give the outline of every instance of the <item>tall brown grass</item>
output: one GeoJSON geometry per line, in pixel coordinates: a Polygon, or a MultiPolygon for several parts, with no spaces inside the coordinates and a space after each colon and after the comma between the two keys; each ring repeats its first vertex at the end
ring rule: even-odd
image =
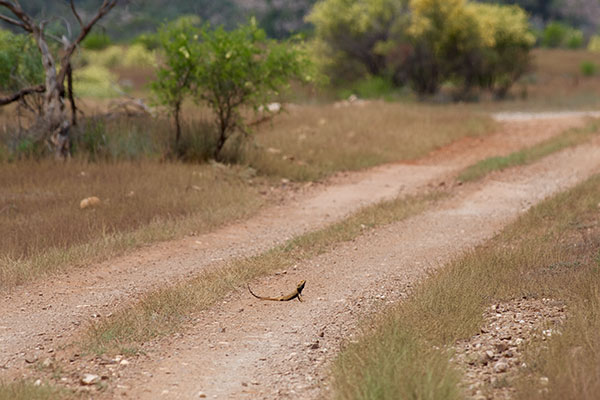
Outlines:
{"type": "Polygon", "coordinates": [[[127,245],[140,245],[146,240],[168,239],[193,232],[204,232],[227,221],[249,215],[263,203],[257,189],[248,183],[245,168],[141,161],[137,162],[89,163],[73,160],[67,164],[46,160],[37,162],[30,161],[0,164],[0,255],[0,288],[24,282],[38,274],[50,273],[64,267],[64,262],[86,264],[94,261],[94,250],[88,247],[69,260],[68,250],[87,245],[109,253],[122,252],[127,245]],[[95,195],[102,201],[99,206],[80,210],[80,200],[95,195]],[[153,231],[145,240],[141,234],[135,235],[136,229],[153,231]]]}

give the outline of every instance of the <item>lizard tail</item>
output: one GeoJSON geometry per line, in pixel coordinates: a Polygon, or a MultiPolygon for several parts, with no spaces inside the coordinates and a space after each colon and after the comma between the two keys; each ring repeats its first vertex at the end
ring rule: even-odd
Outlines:
{"type": "Polygon", "coordinates": [[[252,289],[251,291],[250,287],[248,283],[247,287],[251,295],[255,297],[255,298],[262,299],[261,297],[252,292],[252,289]]]}

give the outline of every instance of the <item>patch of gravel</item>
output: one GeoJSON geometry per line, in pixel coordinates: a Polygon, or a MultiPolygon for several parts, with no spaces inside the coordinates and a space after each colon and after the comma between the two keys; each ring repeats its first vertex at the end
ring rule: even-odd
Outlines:
{"type": "Polygon", "coordinates": [[[479,334],[465,340],[457,342],[454,347],[455,354],[452,360],[465,371],[465,386],[467,395],[477,400],[510,399],[515,389],[512,385],[512,380],[518,373],[520,368],[526,368],[523,358],[523,349],[528,345],[539,340],[545,341],[553,335],[560,334],[560,328],[566,318],[565,303],[551,299],[529,299],[525,298],[504,303],[494,304],[483,313],[484,323],[479,334]]]}

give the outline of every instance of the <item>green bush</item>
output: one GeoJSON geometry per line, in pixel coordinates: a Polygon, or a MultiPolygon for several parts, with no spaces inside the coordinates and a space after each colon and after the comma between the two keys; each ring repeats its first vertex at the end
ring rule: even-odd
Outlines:
{"type": "Polygon", "coordinates": [[[40,54],[33,39],[29,35],[19,34],[14,34],[8,31],[0,29],[0,91],[10,91],[17,90],[23,87],[43,83],[44,77],[44,73],[40,54]]]}
{"type": "Polygon", "coordinates": [[[316,39],[314,45],[317,54],[326,61],[321,63],[327,72],[337,75],[344,72],[353,72],[361,78],[371,76],[398,86],[408,85],[421,97],[435,94],[443,84],[456,88],[456,98],[477,98],[471,91],[478,87],[490,89],[498,98],[503,96],[529,65],[529,52],[536,39],[530,31],[527,14],[518,6],[504,6],[455,0],[324,0],[317,4],[308,18],[315,26],[316,39]]]}
{"type": "Polygon", "coordinates": [[[568,34],[569,28],[568,26],[560,22],[552,22],[547,24],[542,34],[542,46],[550,48],[554,48],[562,46],[566,39],[568,34]]]}
{"type": "Polygon", "coordinates": [[[596,75],[598,70],[598,65],[591,61],[586,61],[588,60],[584,61],[580,64],[580,71],[582,75],[586,77],[590,77],[596,75]]]}
{"type": "Polygon", "coordinates": [[[584,45],[584,38],[583,33],[581,30],[573,29],[571,30],[570,30],[567,36],[565,43],[566,47],[570,49],[578,49],[583,47],[584,45]]]}
{"type": "Polygon", "coordinates": [[[548,23],[542,33],[542,46],[550,48],[556,48],[561,47],[573,49],[582,48],[584,44],[584,38],[582,30],[575,29],[561,22],[555,22],[548,23]]]}
{"type": "Polygon", "coordinates": [[[93,50],[102,50],[106,48],[111,45],[111,41],[109,36],[103,33],[90,32],[82,42],[81,45],[84,49],[93,50]]]}
{"type": "Polygon", "coordinates": [[[207,25],[199,29],[189,20],[182,20],[163,26],[159,32],[163,56],[163,61],[157,72],[157,80],[151,84],[159,103],[167,106],[175,118],[176,130],[175,148],[177,149],[181,134],[181,130],[179,116],[183,99],[192,93],[196,100],[202,102],[212,109],[218,134],[213,154],[214,159],[220,159],[222,150],[230,137],[237,133],[247,134],[248,130],[241,109],[246,108],[257,110],[272,101],[280,92],[288,87],[290,80],[295,79],[306,82],[313,80],[312,67],[308,54],[301,44],[293,40],[280,43],[268,39],[264,31],[257,26],[255,20],[251,19],[250,23],[228,32],[222,28],[212,29],[207,25]]]}

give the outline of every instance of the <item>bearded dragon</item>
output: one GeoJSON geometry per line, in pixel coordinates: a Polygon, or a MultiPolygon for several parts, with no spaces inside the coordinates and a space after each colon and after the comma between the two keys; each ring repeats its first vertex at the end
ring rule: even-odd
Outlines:
{"type": "Polygon", "coordinates": [[[262,300],[279,301],[288,301],[292,300],[296,298],[301,302],[303,301],[301,295],[301,293],[305,286],[306,280],[301,280],[298,284],[296,289],[291,293],[287,295],[279,297],[274,298],[266,297],[259,296],[253,293],[248,284],[248,289],[251,294],[255,297],[262,300]]]}

